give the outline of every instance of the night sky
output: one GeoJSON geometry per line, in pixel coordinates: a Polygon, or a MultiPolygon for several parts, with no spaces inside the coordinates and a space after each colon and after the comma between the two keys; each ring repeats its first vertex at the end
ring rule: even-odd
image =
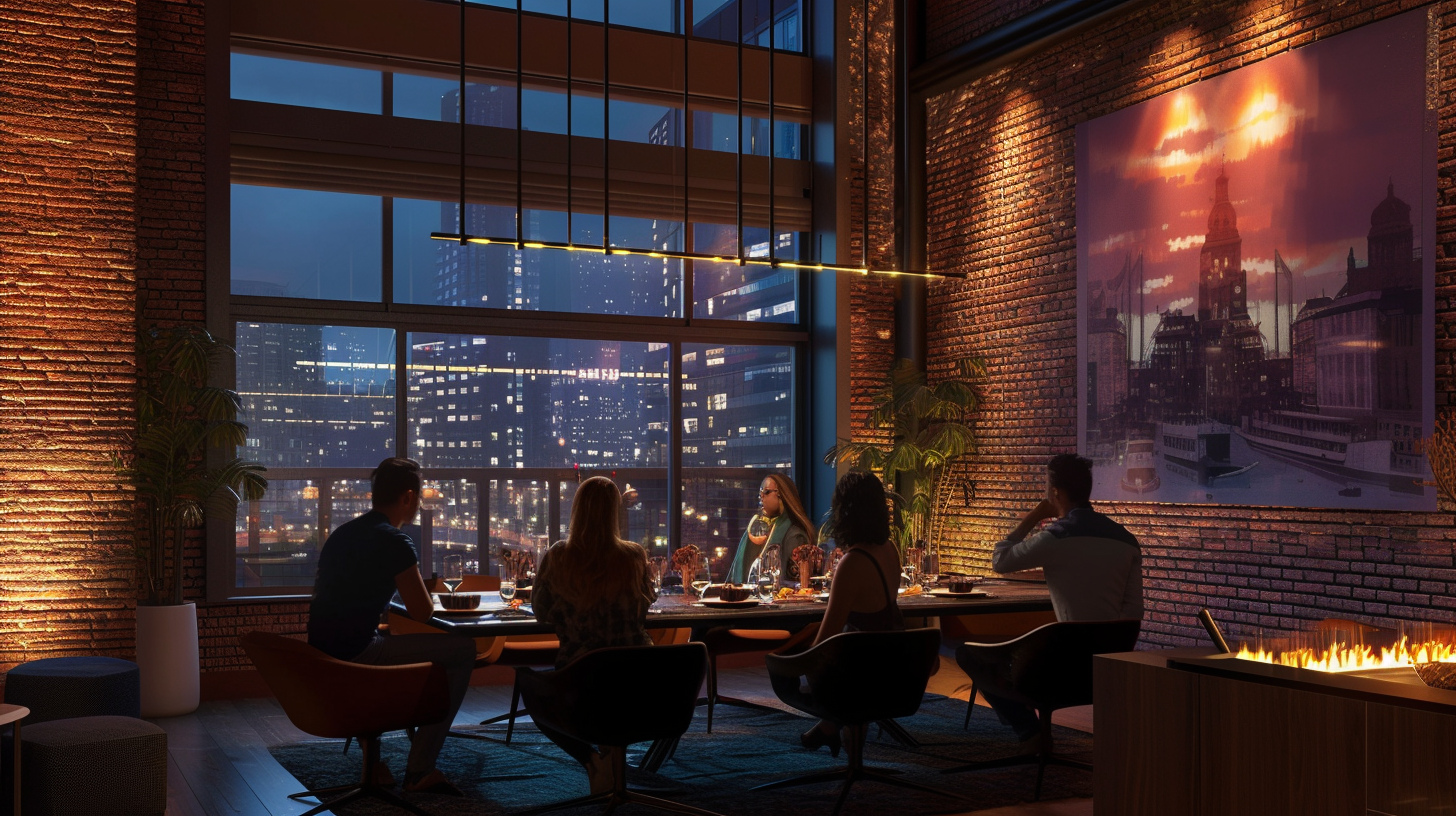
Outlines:
{"type": "Polygon", "coordinates": [[[1276,249],[1294,273],[1295,303],[1324,294],[1333,296],[1344,283],[1347,252],[1353,247],[1358,263],[1364,265],[1370,214],[1393,181],[1396,196],[1411,205],[1417,248],[1426,242],[1421,233],[1425,52],[1425,12],[1415,11],[1274,57],[1083,124],[1077,130],[1077,166],[1079,267],[1091,282],[1117,276],[1128,254],[1144,254],[1147,334],[1153,333],[1158,309],[1195,310],[1199,255],[1221,163],[1225,166],[1243,245],[1243,266],[1249,277],[1249,309],[1273,347],[1273,258],[1276,249]]]}

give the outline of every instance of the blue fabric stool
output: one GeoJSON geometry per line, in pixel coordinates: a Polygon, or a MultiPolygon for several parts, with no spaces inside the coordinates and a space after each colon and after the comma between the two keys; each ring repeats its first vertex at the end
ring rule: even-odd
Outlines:
{"type": "Polygon", "coordinates": [[[163,729],[144,720],[119,716],[97,716],[56,720],[22,728],[23,758],[23,809],[26,816],[165,816],[167,787],[167,739],[163,729]]]}
{"type": "Polygon", "coordinates": [[[82,656],[44,659],[21,664],[10,670],[5,681],[4,702],[28,707],[32,713],[25,721],[25,726],[60,719],[107,715],[140,717],[139,668],[134,662],[108,657],[82,656]]]}

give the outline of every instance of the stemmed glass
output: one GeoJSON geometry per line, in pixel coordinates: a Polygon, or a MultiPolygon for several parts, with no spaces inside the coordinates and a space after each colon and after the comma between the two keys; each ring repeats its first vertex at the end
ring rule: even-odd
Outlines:
{"type": "Polygon", "coordinates": [[[459,554],[446,554],[443,559],[443,582],[449,593],[454,593],[463,581],[463,556],[459,554]]]}
{"type": "Polygon", "coordinates": [[[761,514],[755,514],[748,526],[747,532],[750,542],[757,546],[763,546],[767,541],[771,531],[771,526],[767,519],[761,514]]]}
{"type": "Polygon", "coordinates": [[[758,568],[756,587],[760,599],[765,602],[771,601],[776,593],[781,566],[778,546],[766,547],[757,562],[758,568]]]}
{"type": "Polygon", "coordinates": [[[661,596],[663,576],[666,568],[667,560],[664,556],[653,556],[648,560],[649,568],[649,575],[653,589],[655,594],[661,596]]]}
{"type": "Polygon", "coordinates": [[[691,585],[697,598],[701,601],[707,588],[711,583],[710,566],[710,561],[706,556],[699,560],[691,585]]]}

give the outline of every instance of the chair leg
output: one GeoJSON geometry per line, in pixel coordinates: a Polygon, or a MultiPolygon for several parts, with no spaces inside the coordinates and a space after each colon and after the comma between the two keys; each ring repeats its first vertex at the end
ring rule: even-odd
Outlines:
{"type": "Polygon", "coordinates": [[[711,733],[714,707],[717,700],[717,654],[709,652],[709,669],[707,681],[708,686],[707,695],[707,733],[711,733]]]}
{"type": "Polygon", "coordinates": [[[508,746],[510,744],[513,736],[514,727],[519,713],[519,706],[520,696],[518,681],[513,685],[511,705],[505,742],[508,746]]]}
{"type": "Polygon", "coordinates": [[[968,730],[969,722],[972,713],[974,709],[977,696],[977,684],[973,681],[963,726],[963,730],[968,730]]]}
{"type": "Polygon", "coordinates": [[[868,724],[845,727],[844,745],[848,751],[847,767],[779,780],[754,787],[753,791],[767,790],[842,780],[842,785],[833,813],[837,816],[847,799],[849,790],[855,782],[860,780],[880,782],[914,790],[942,795],[962,801],[971,801],[958,794],[899,778],[892,770],[864,766],[863,750],[868,732],[868,724]]]}

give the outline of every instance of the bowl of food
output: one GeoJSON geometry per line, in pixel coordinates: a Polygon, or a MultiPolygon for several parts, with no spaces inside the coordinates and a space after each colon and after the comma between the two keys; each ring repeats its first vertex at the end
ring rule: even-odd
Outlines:
{"type": "Polygon", "coordinates": [[[437,596],[442,607],[447,610],[472,610],[478,608],[481,600],[481,595],[472,593],[466,594],[442,593],[437,596]]]}
{"type": "Polygon", "coordinates": [[[720,600],[728,602],[740,602],[749,600],[753,590],[746,586],[730,584],[726,584],[720,587],[719,596],[720,600]]]}
{"type": "Polygon", "coordinates": [[[946,584],[951,593],[962,594],[971,592],[980,581],[980,577],[958,575],[950,577],[946,584]]]}

